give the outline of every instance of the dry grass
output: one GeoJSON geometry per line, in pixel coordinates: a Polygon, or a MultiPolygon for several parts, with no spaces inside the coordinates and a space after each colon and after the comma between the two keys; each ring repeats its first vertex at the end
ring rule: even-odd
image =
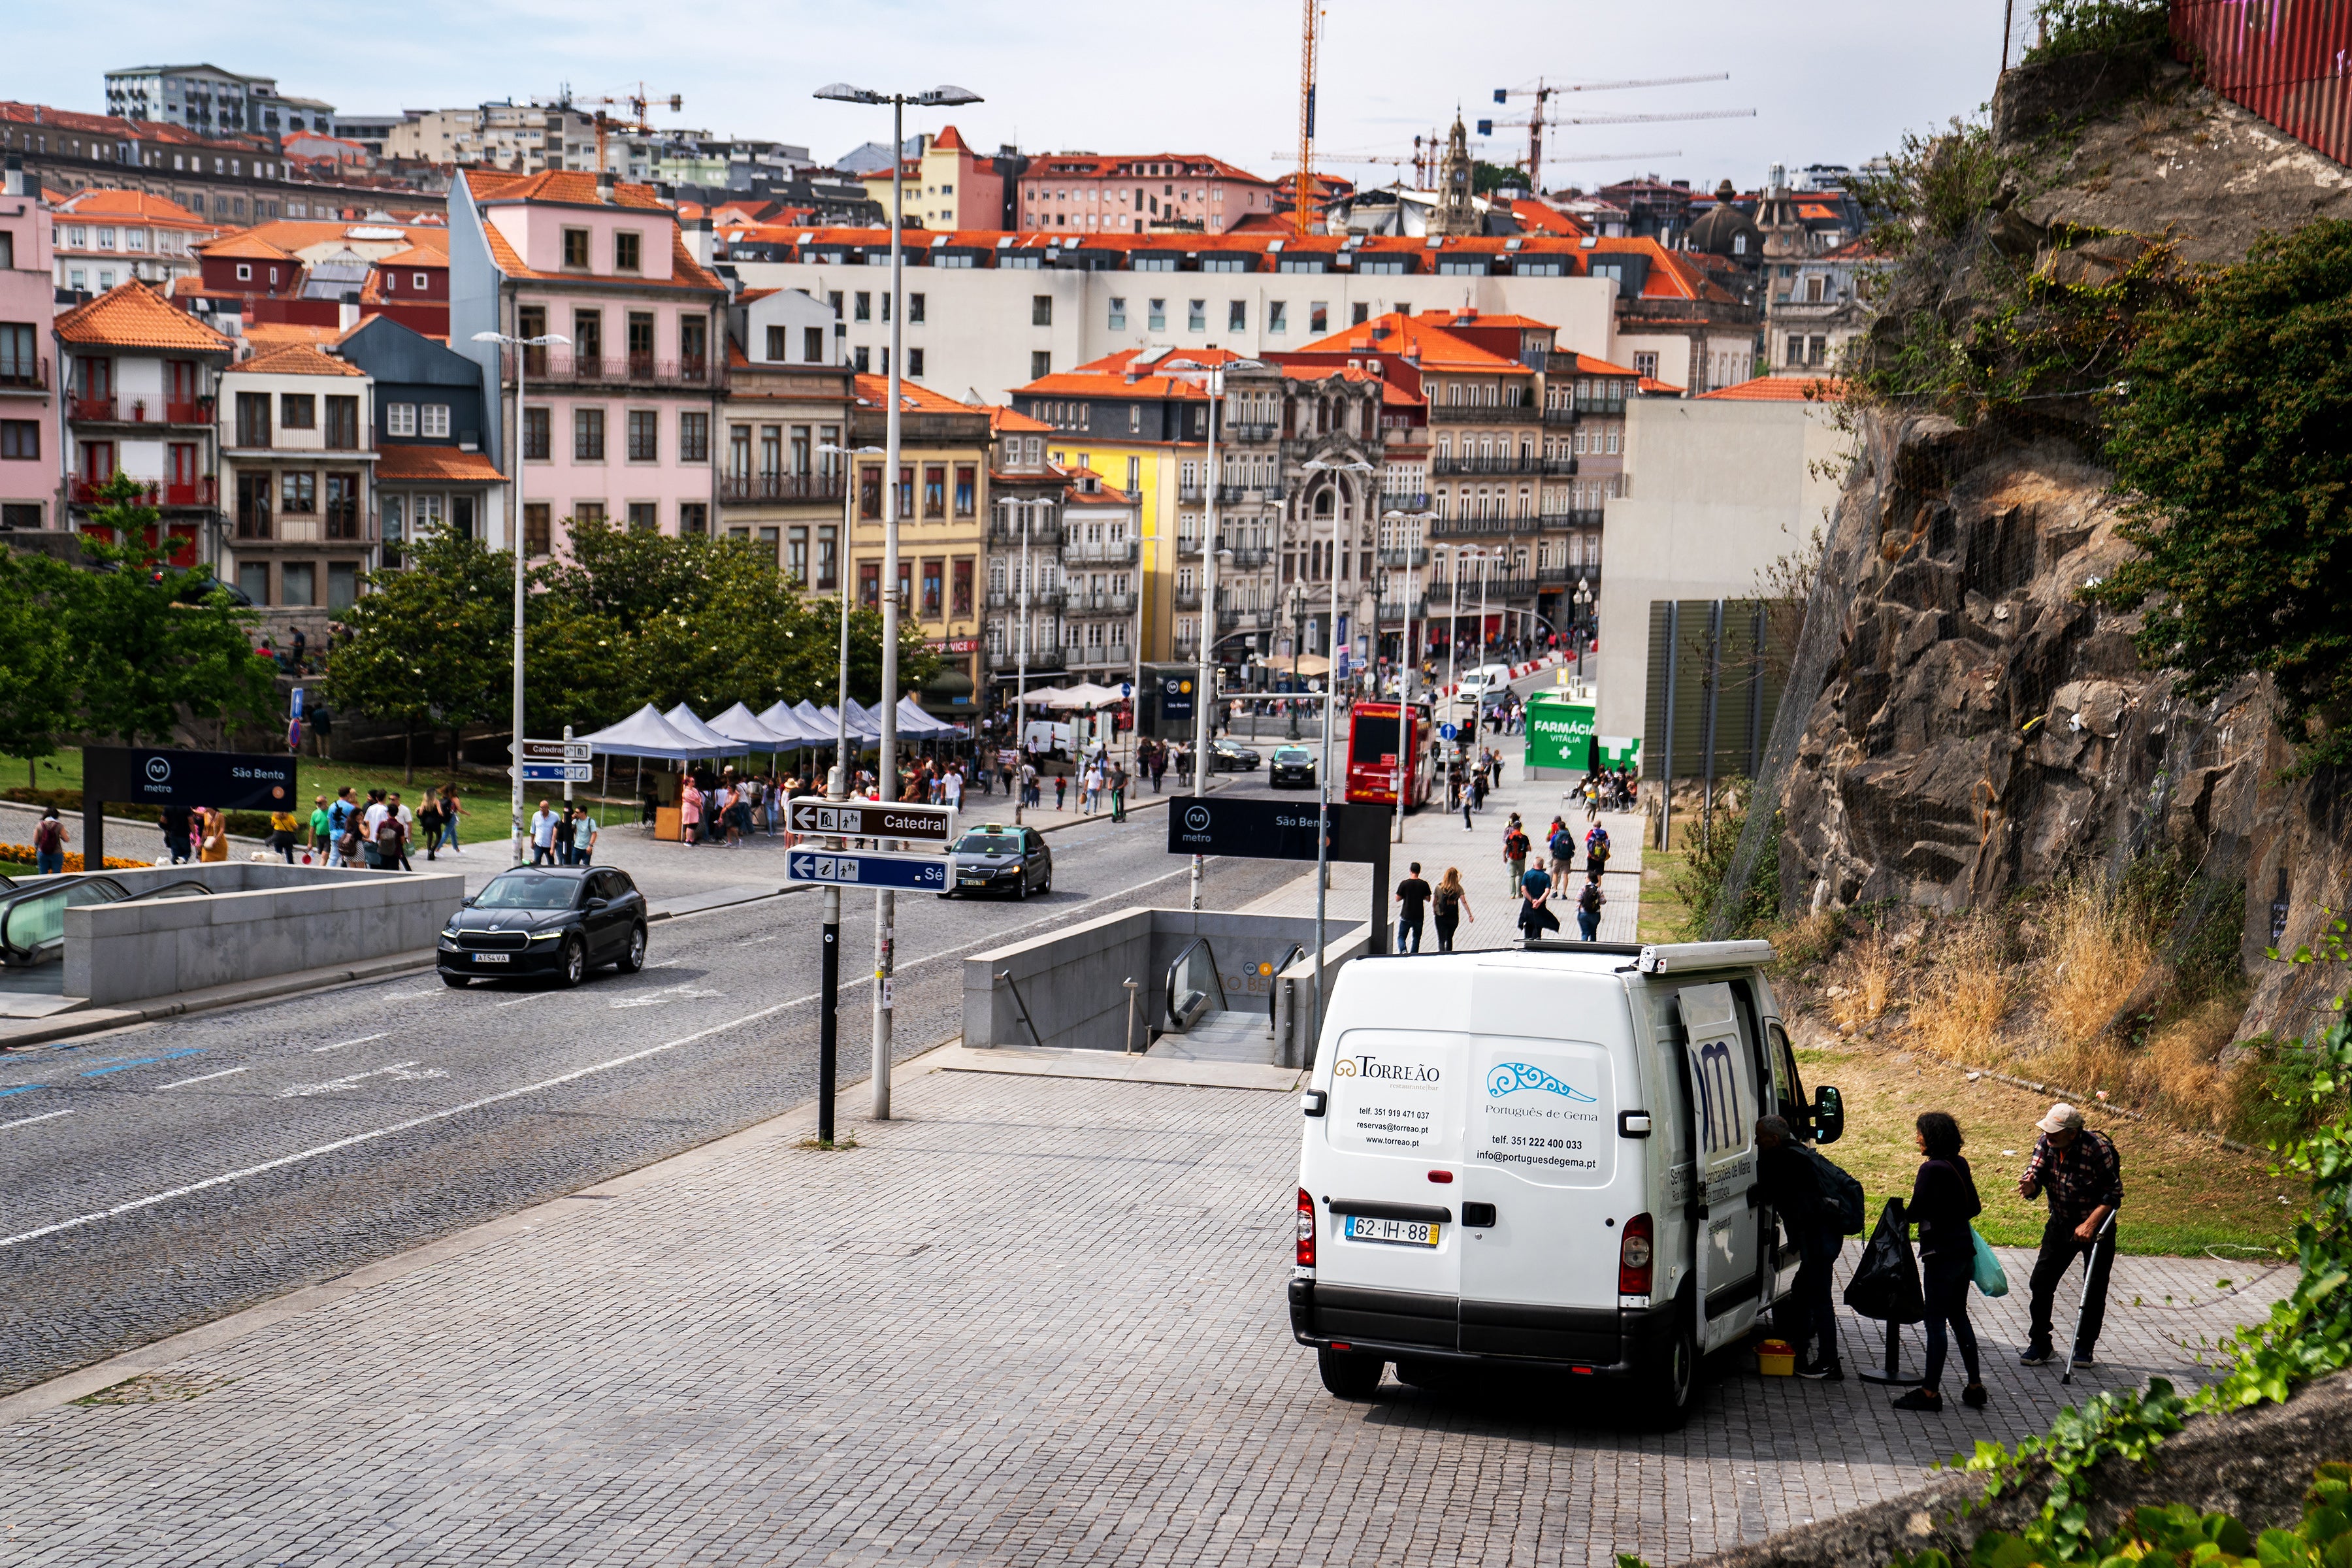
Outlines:
{"type": "Polygon", "coordinates": [[[2225,1131],[2235,1119],[2242,1097],[2234,1076],[2246,1068],[2227,1067],[2219,1060],[2233,1037],[2244,1007],[2243,995],[2234,993],[2207,999],[2158,1028],[2143,1044],[2135,1047],[2113,1036],[2053,1048],[2036,1057],[2032,1063],[2035,1078],[2071,1086],[2090,1096],[2160,1113],[2183,1125],[2225,1131]]]}
{"type": "Polygon", "coordinates": [[[2157,956],[2150,935],[2127,919],[2096,879],[2085,879],[2068,888],[2053,914],[2048,953],[2053,964],[2042,995],[2042,1016],[2061,1047],[2084,1047],[2099,1037],[2142,981],[2157,956]]]}
{"type": "Polygon", "coordinates": [[[1893,954],[1884,935],[1875,933],[1855,946],[1851,973],[1829,1004],[1832,1021],[1841,1031],[1852,1032],[1874,1024],[1884,1015],[1891,1001],[1895,968],[1893,954]]]}
{"type": "Polygon", "coordinates": [[[2004,1055],[2000,1027],[2010,1003],[2010,972],[2000,930],[1992,920],[1979,917],[1967,922],[1947,941],[1938,942],[1938,955],[1920,1002],[1913,1009],[1908,1030],[1911,1042],[1927,1054],[1947,1061],[1986,1063],[2004,1055]]]}

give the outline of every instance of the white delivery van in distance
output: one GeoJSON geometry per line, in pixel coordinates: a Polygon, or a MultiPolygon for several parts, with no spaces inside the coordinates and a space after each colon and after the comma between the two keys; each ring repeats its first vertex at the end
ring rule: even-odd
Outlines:
{"type": "Polygon", "coordinates": [[[1740,1340],[1791,1283],[1800,1259],[1757,1196],[1754,1121],[1776,1113],[1819,1143],[1843,1132],[1842,1097],[1828,1087],[1808,1106],[1763,968],[1773,956],[1768,942],[1650,945],[1546,942],[1494,952],[1357,959],[1338,973],[1305,1097],[1297,1257],[1288,1300],[1297,1340],[1316,1348],[1324,1384],[1340,1397],[1368,1397],[1390,1362],[1409,1383],[1435,1363],[1538,1366],[1636,1385],[1636,1413],[1662,1426],[1678,1425],[1696,1404],[1701,1356],[1740,1340]]]}

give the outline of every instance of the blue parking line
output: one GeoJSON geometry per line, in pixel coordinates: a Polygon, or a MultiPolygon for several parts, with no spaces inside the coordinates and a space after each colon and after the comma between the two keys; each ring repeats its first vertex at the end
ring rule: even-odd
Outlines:
{"type": "Polygon", "coordinates": [[[164,1053],[158,1060],[170,1061],[198,1054],[204,1054],[204,1047],[186,1047],[164,1053]]]}
{"type": "Polygon", "coordinates": [[[86,1078],[104,1075],[144,1065],[154,1065],[163,1058],[139,1058],[87,1071],[79,1075],[86,1078]]]}
{"type": "Polygon", "coordinates": [[[29,1084],[0,1089],[0,1098],[33,1091],[46,1086],[39,1084],[29,1084]]]}

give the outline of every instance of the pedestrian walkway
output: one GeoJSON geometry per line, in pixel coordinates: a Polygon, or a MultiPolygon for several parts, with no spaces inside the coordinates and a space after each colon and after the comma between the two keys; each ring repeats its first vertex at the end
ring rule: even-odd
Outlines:
{"type": "MultiPolygon", "coordinates": [[[[2194,1383],[2196,1342],[2264,1314],[2291,1275],[2217,1300],[2209,1262],[2131,1258],[2120,1267],[2100,1366],[2066,1390],[2054,1369],[2018,1370],[2025,1292],[1972,1304],[1990,1357],[1990,1406],[1924,1416],[1895,1413],[1879,1387],[1728,1373],[1680,1433],[1631,1430],[1620,1389],[1521,1375],[1424,1393],[1389,1381],[1365,1404],[1331,1398],[1287,1325],[1299,1111],[1281,1087],[1186,1088],[1184,1076],[1267,1070],[1097,1056],[1129,1079],[1012,1074],[946,1051],[902,1068],[890,1123],[841,1116],[856,1149],[811,1151],[806,1110],[0,1403],[0,1555],[12,1564],[643,1563],[1557,1564],[1606,1568],[1621,1551],[1665,1565],[1909,1489],[1951,1454],[2044,1427],[2066,1402],[2158,1374],[2194,1383]]],[[[1875,1327],[1845,1320],[1846,1364],[1867,1360],[1875,1327]]]]}
{"type": "MultiPolygon", "coordinates": [[[[1470,910],[1455,932],[1455,951],[1483,951],[1516,946],[1518,899],[1501,849],[1510,814],[1517,812],[1534,847],[1529,866],[1543,858],[1544,834],[1554,815],[1560,815],[1581,843],[1587,824],[1568,795],[1573,781],[1564,776],[1531,780],[1521,776],[1522,736],[1507,735],[1487,740],[1505,757],[1504,777],[1465,831],[1461,813],[1432,805],[1405,815],[1403,841],[1391,847],[1391,889],[1406,877],[1409,863],[1420,861],[1424,879],[1434,886],[1449,865],[1460,869],[1470,910]]],[[[1641,818],[1639,814],[1603,812],[1601,820],[1611,835],[1612,853],[1604,879],[1604,906],[1597,937],[1605,942],[1637,942],[1641,882],[1641,818]]],[[[1336,863],[1325,901],[1327,919],[1336,931],[1360,924],[1370,915],[1370,866],[1336,863]]],[[[1315,878],[1311,872],[1247,907],[1249,912],[1311,916],[1315,909],[1315,878]]],[[[1571,899],[1552,901],[1567,938],[1577,935],[1571,899]]],[[[1434,925],[1425,924],[1421,951],[1435,952],[1434,925]]],[[[1391,942],[1395,939],[1396,900],[1387,900],[1391,942]]]]}

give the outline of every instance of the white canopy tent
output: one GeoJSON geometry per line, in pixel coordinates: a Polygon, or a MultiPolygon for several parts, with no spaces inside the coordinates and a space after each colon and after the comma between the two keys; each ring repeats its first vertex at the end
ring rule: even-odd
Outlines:
{"type": "Polygon", "coordinates": [[[1058,691],[1048,704],[1057,710],[1077,710],[1104,707],[1123,700],[1121,692],[1118,689],[1093,683],[1081,682],[1058,691]]]}
{"type": "Polygon", "coordinates": [[[1013,700],[1024,705],[1030,704],[1050,706],[1063,694],[1063,689],[1051,686],[1032,686],[1013,700]]]}
{"type": "Polygon", "coordinates": [[[922,710],[912,697],[903,697],[898,705],[897,711],[899,734],[912,738],[935,739],[961,736],[964,731],[961,726],[939,719],[922,710]]]}
{"type": "Polygon", "coordinates": [[[717,756],[744,754],[754,749],[753,745],[721,733],[698,717],[686,703],[681,702],[662,716],[679,731],[702,743],[706,747],[705,754],[717,756]]]}
{"type": "Polygon", "coordinates": [[[709,720],[707,727],[725,738],[767,750],[780,750],[799,744],[797,727],[790,733],[782,733],[750,710],[740,700],[709,720]]]}
{"type": "Polygon", "coordinates": [[[587,742],[594,754],[673,761],[689,761],[724,753],[735,743],[716,737],[716,746],[681,731],[649,702],[636,712],[609,727],[576,740],[587,742]]]}

